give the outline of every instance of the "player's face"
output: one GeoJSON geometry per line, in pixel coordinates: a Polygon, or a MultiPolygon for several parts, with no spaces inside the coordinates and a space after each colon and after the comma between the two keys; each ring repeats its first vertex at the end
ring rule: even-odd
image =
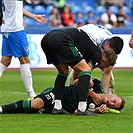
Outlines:
{"type": "Polygon", "coordinates": [[[121,105],[122,100],[120,100],[122,99],[114,94],[110,95],[105,95],[102,100],[103,100],[103,104],[104,102],[107,106],[107,107],[115,109],[119,109],[121,105]]]}
{"type": "Polygon", "coordinates": [[[111,65],[109,64],[107,59],[104,60],[101,60],[101,61],[98,66],[101,70],[103,70],[111,65]]]}

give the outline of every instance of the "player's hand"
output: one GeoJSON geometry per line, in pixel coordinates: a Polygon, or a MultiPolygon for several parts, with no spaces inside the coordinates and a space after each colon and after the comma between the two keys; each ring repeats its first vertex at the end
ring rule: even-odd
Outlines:
{"type": "Polygon", "coordinates": [[[106,113],[108,108],[107,108],[106,104],[102,104],[101,106],[94,109],[89,109],[90,111],[98,113],[106,113]]]}
{"type": "Polygon", "coordinates": [[[133,36],[132,36],[129,42],[130,49],[131,48],[133,48],[133,36]]]}
{"type": "Polygon", "coordinates": [[[102,104],[99,108],[98,106],[99,113],[106,113],[108,109],[106,105],[107,104],[102,104]]]}
{"type": "Polygon", "coordinates": [[[102,101],[101,94],[95,94],[94,98],[93,96],[92,98],[93,102],[97,105],[101,105],[102,103],[102,101]]]}
{"type": "Polygon", "coordinates": [[[44,24],[48,22],[48,19],[43,17],[45,16],[45,14],[43,15],[35,15],[34,20],[41,24],[44,24]]]}

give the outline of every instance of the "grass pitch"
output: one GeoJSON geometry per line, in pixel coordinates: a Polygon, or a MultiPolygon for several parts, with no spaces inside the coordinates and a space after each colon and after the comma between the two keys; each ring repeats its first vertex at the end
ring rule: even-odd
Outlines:
{"type": "MultiPolygon", "coordinates": [[[[73,114],[71,115],[62,115],[40,114],[0,114],[0,133],[32,133],[86,133],[132,133],[133,131],[133,113],[132,115],[133,107],[133,71],[131,70],[115,70],[117,69],[113,70],[113,71],[115,78],[116,85],[115,92],[119,95],[123,96],[125,98],[126,102],[125,108],[124,108],[120,114],[108,114],[110,113],[99,115],[101,116],[77,116],[73,114]]],[[[27,94],[23,84],[20,76],[20,72],[17,70],[9,70],[5,71],[1,79],[0,80],[0,105],[13,102],[21,99],[25,99],[27,98],[27,94]]],[[[44,89],[48,87],[53,87],[54,82],[57,72],[56,70],[32,70],[34,87],[36,93],[40,92],[44,89]]],[[[96,70],[92,72],[93,77],[97,77],[99,80],[101,77],[101,72],[100,70],[96,70]]]]}

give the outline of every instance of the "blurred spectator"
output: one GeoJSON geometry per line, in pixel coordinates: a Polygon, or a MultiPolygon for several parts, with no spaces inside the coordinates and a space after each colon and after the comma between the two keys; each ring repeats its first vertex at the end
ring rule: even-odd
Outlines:
{"type": "MultiPolygon", "coordinates": [[[[32,0],[32,4],[31,2],[30,6],[32,6],[33,8],[37,5],[43,5],[45,8],[45,5],[44,0],[32,0]]],[[[28,2],[24,1],[26,3],[23,5],[28,5],[30,4],[28,2]]]]}
{"type": "Polygon", "coordinates": [[[76,15],[75,20],[75,24],[76,22],[77,27],[83,26],[85,23],[85,22],[82,12],[78,12],[76,15]]]}
{"type": "Polygon", "coordinates": [[[104,6],[108,9],[110,6],[114,6],[116,1],[117,0],[105,0],[104,6]]]}
{"type": "MultiPolygon", "coordinates": [[[[132,15],[133,16],[133,0],[130,4],[130,8],[132,13],[132,15]]],[[[133,21],[133,17],[132,17],[131,18],[132,23],[133,21]]]]}
{"type": "Polygon", "coordinates": [[[101,23],[101,25],[105,26],[107,28],[113,28],[117,26],[117,18],[115,14],[113,14],[111,8],[108,8],[106,13],[104,13],[102,14],[100,19],[101,23]]]}
{"type": "Polygon", "coordinates": [[[124,21],[126,20],[130,21],[131,20],[126,14],[123,9],[124,8],[120,8],[118,14],[116,15],[117,17],[117,26],[120,27],[124,27],[125,26],[124,21]]]}
{"type": "Polygon", "coordinates": [[[60,23],[59,23],[57,18],[53,18],[50,25],[48,26],[55,27],[60,27],[60,28],[64,26],[60,23]]]}
{"type": "Polygon", "coordinates": [[[51,26],[57,25],[55,26],[59,25],[58,26],[62,25],[62,22],[61,17],[59,11],[57,7],[55,7],[52,9],[52,13],[49,15],[48,20],[49,20],[48,23],[49,21],[49,26],[50,26],[53,25],[51,26]]]}
{"type": "Polygon", "coordinates": [[[96,17],[92,11],[89,11],[86,19],[86,24],[97,24],[98,22],[96,17]]]}
{"type": "Polygon", "coordinates": [[[105,0],[99,0],[98,2],[97,0],[96,6],[103,6],[105,2],[105,0]]]}
{"type": "Polygon", "coordinates": [[[116,4],[117,2],[116,6],[119,8],[122,8],[123,6],[127,6],[125,2],[125,0],[117,0],[116,4]]]}
{"type": "Polygon", "coordinates": [[[44,0],[32,0],[32,3],[35,5],[44,5],[44,0]]]}
{"type": "Polygon", "coordinates": [[[63,25],[66,26],[73,26],[75,21],[74,14],[71,12],[69,7],[67,6],[66,5],[63,9],[63,12],[61,13],[61,17],[63,25]]]}
{"type": "Polygon", "coordinates": [[[58,8],[59,4],[58,6],[58,1],[56,0],[43,0],[45,5],[45,9],[47,6],[53,6],[58,8]]]}
{"type": "Polygon", "coordinates": [[[67,5],[66,0],[58,0],[58,8],[61,13],[63,12],[63,8],[67,5]]]}
{"type": "Polygon", "coordinates": [[[97,6],[104,6],[107,10],[110,6],[114,6],[116,2],[116,0],[100,0],[98,1],[97,2],[97,6]]]}

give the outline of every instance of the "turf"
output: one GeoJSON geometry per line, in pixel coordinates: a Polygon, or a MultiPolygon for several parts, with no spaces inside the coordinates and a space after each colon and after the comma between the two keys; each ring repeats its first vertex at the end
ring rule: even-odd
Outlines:
{"type": "MultiPolygon", "coordinates": [[[[61,115],[41,114],[1,114],[0,117],[0,132],[3,133],[29,133],[65,133],[100,133],[129,133],[133,132],[133,113],[132,115],[133,107],[132,99],[133,97],[133,74],[132,70],[118,70],[114,69],[113,71],[115,76],[116,85],[115,92],[119,95],[124,96],[125,100],[126,98],[126,103],[125,107],[120,114],[103,114],[99,116],[77,116],[73,114],[71,115],[61,115]]],[[[21,80],[20,73],[18,70],[8,70],[6,71],[5,71],[0,81],[0,105],[16,101],[16,100],[25,99],[27,98],[27,94],[23,84],[21,80]]],[[[45,88],[53,86],[54,82],[57,72],[56,70],[32,70],[34,87],[36,92],[37,93],[41,92],[45,88]]],[[[98,70],[96,70],[92,73],[93,77],[97,77],[99,80],[101,77],[101,72],[98,70]]]]}

